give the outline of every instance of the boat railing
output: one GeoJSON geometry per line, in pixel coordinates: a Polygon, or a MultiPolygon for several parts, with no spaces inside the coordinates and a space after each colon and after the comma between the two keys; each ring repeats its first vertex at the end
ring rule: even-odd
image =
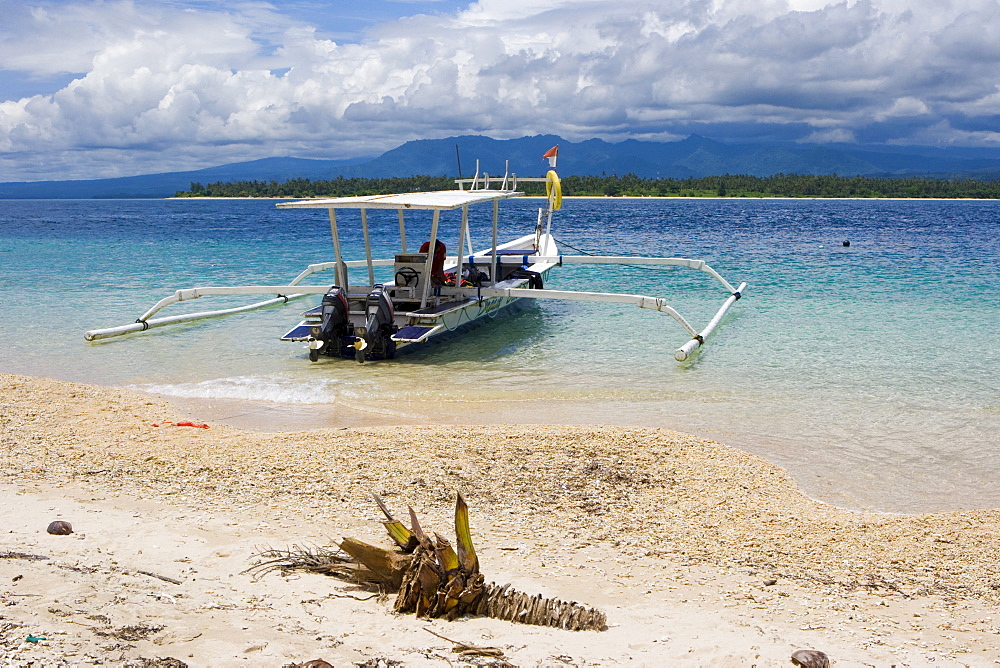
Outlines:
{"type": "Polygon", "coordinates": [[[492,177],[486,172],[480,174],[479,163],[477,159],[475,175],[470,178],[461,178],[454,180],[460,190],[472,190],[492,190],[494,184],[498,184],[497,191],[512,192],[517,190],[518,183],[544,183],[548,181],[548,177],[528,177],[520,178],[514,173],[509,171],[509,160],[505,165],[505,172],[503,177],[492,177]]]}
{"type": "Polygon", "coordinates": [[[496,177],[491,177],[487,174],[482,175],[472,178],[456,179],[454,182],[458,185],[460,190],[466,190],[466,186],[470,186],[467,190],[489,190],[494,188],[490,187],[495,183],[501,184],[496,190],[508,192],[515,192],[519,183],[544,183],[549,180],[544,177],[518,177],[514,174],[505,175],[503,179],[496,177]]]}

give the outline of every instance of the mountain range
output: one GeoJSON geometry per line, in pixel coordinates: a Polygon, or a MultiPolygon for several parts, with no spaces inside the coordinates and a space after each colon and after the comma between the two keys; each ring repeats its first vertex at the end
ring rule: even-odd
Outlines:
{"type": "Polygon", "coordinates": [[[676,142],[650,142],[631,140],[613,144],[596,138],[573,143],[552,134],[504,140],[475,136],[410,141],[377,157],[346,160],[325,160],[279,157],[236,163],[190,171],[104,179],[0,183],[0,198],[117,198],[168,197],[197,183],[236,181],[285,181],[295,178],[322,180],[344,177],[380,177],[426,175],[474,175],[478,163],[480,172],[501,177],[506,169],[521,176],[541,176],[548,167],[541,155],[554,145],[560,145],[558,171],[563,175],[622,175],[630,173],[647,178],[683,178],[730,174],[765,176],[776,174],[823,174],[904,177],[999,179],[1000,175],[1000,150],[982,148],[899,146],[863,146],[840,144],[723,143],[695,135],[676,142]]]}

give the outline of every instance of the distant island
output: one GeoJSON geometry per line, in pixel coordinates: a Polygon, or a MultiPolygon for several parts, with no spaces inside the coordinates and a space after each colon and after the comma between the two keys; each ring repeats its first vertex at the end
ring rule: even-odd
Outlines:
{"type": "MultiPolygon", "coordinates": [[[[765,177],[745,175],[729,175],[694,178],[642,178],[633,174],[620,176],[566,176],[561,179],[563,196],[686,197],[722,197],[745,198],[787,197],[810,198],[915,198],[938,199],[1000,199],[1000,181],[969,179],[893,178],[854,176],[783,174],[765,177]]],[[[341,177],[329,180],[291,179],[283,182],[257,180],[190,184],[189,190],[176,192],[176,197],[238,197],[285,198],[336,197],[451,189],[455,187],[453,176],[422,176],[383,178],[341,177]]],[[[529,195],[544,194],[544,185],[535,183],[518,184],[518,189],[529,195]]]]}
{"type": "Polygon", "coordinates": [[[271,157],[193,170],[100,179],[0,183],[0,198],[122,198],[171,197],[179,190],[189,196],[248,197],[300,197],[454,187],[452,174],[543,176],[549,167],[541,155],[557,144],[559,148],[558,173],[565,175],[564,189],[569,195],[612,196],[848,197],[996,198],[1000,169],[1000,148],[895,146],[827,145],[785,143],[723,143],[695,135],[674,142],[626,141],[611,143],[597,138],[573,142],[552,134],[501,140],[473,135],[436,139],[412,140],[376,156],[330,159],[271,157]]]}

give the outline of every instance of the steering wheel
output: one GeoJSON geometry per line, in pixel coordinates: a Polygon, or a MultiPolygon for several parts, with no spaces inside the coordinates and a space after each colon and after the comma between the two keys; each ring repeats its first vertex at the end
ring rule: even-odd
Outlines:
{"type": "Polygon", "coordinates": [[[409,286],[412,284],[415,288],[419,283],[420,274],[416,270],[411,267],[403,267],[395,273],[395,282],[398,287],[402,283],[403,286],[409,286]]]}

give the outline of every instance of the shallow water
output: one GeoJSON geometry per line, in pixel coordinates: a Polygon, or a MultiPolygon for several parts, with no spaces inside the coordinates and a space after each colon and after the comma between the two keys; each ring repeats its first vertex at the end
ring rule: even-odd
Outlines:
{"type": "MultiPolygon", "coordinates": [[[[705,348],[687,363],[676,363],[671,354],[688,336],[669,317],[655,312],[611,305],[540,301],[522,313],[385,365],[327,359],[312,365],[300,345],[277,340],[318,297],[257,312],[93,343],[83,341],[84,330],[131,322],[157,300],[182,286],[286,282],[306,265],[332,257],[326,211],[277,211],[273,201],[209,200],[0,201],[0,371],[130,387],[195,402],[214,416],[261,429],[394,423],[538,422],[659,426],[702,434],[745,448],[788,468],[809,495],[837,505],[892,511],[1000,507],[1000,429],[1000,285],[997,201],[915,201],[567,199],[553,226],[564,253],[671,255],[704,259],[733,283],[748,281],[749,289],[705,348]]],[[[727,296],[709,277],[692,269],[566,266],[554,269],[546,287],[661,295],[700,328],[727,296]]],[[[533,225],[537,200],[517,200],[502,205],[511,220],[505,239],[533,225]]],[[[206,298],[167,309],[166,315],[245,303],[254,299],[206,298]]],[[[375,237],[397,238],[396,217],[371,215],[375,237]]],[[[408,224],[410,241],[424,238],[430,223],[414,217],[408,224]]],[[[488,243],[485,220],[473,218],[477,247],[488,243]]],[[[345,243],[357,254],[362,239],[355,228],[345,243]]]]}

